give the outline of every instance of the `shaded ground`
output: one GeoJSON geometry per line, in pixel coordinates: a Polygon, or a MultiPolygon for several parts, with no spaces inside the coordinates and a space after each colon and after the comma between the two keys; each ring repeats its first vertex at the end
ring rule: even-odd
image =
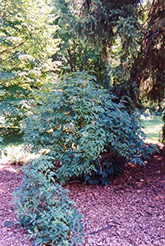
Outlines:
{"type": "MultiPolygon", "coordinates": [[[[70,198],[75,201],[77,209],[83,216],[83,222],[85,233],[85,238],[82,246],[161,246],[165,245],[165,226],[164,209],[165,205],[164,194],[165,183],[164,180],[165,174],[163,172],[165,161],[165,149],[161,151],[161,155],[154,155],[146,166],[142,167],[133,167],[128,164],[125,170],[124,174],[112,181],[112,183],[105,187],[101,186],[88,185],[77,183],[68,183],[65,187],[71,191],[70,198]]],[[[6,221],[17,221],[13,211],[12,198],[11,194],[16,187],[21,183],[22,177],[21,172],[18,172],[16,167],[4,163],[0,165],[0,246],[30,246],[33,244],[26,239],[26,235],[21,228],[18,229],[14,226],[9,227],[2,224],[6,221]]]]}

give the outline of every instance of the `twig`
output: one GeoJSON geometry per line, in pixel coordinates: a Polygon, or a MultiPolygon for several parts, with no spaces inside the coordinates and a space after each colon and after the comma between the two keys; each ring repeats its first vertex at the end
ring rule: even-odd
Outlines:
{"type": "Polygon", "coordinates": [[[104,230],[109,228],[113,226],[114,225],[109,225],[107,226],[102,228],[96,231],[94,231],[88,234],[91,235],[92,235],[104,230]]]}

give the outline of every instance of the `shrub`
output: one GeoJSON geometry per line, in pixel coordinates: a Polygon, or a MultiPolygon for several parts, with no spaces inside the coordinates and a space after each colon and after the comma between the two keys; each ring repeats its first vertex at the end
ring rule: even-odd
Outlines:
{"type": "Polygon", "coordinates": [[[46,149],[48,155],[54,157],[54,172],[57,178],[60,182],[64,182],[69,179],[88,175],[96,171],[97,167],[96,162],[102,153],[108,151],[112,153],[114,158],[122,160],[121,166],[126,161],[143,164],[143,159],[153,150],[143,144],[143,134],[139,127],[136,114],[130,116],[122,103],[115,104],[114,100],[114,96],[107,93],[109,92],[94,84],[92,77],[84,73],[75,73],[54,86],[51,91],[43,94],[37,95],[38,99],[31,115],[24,121],[25,141],[27,144],[32,146],[32,149],[37,151],[42,149],[46,149]]]}
{"type": "Polygon", "coordinates": [[[125,159],[125,158],[117,156],[114,156],[111,152],[109,153],[105,152],[100,158],[95,159],[97,160],[91,161],[93,165],[94,165],[96,170],[94,171],[92,171],[92,173],[87,175],[83,177],[83,180],[91,184],[98,184],[107,185],[110,181],[112,179],[116,176],[122,173],[123,169],[124,169],[125,159]]]}
{"type": "Polygon", "coordinates": [[[15,201],[16,205],[15,209],[21,226],[25,227],[26,232],[28,232],[28,237],[33,240],[33,245],[43,245],[43,243],[47,245],[56,245],[60,246],[69,245],[78,245],[81,243],[82,229],[82,225],[80,222],[81,217],[76,210],[72,202],[68,199],[67,194],[68,190],[63,190],[59,184],[52,184],[46,177],[43,173],[39,171],[37,166],[38,162],[41,163],[49,162],[49,160],[44,157],[34,161],[22,168],[25,174],[23,182],[21,186],[15,191],[14,195],[17,199],[15,201]]]}

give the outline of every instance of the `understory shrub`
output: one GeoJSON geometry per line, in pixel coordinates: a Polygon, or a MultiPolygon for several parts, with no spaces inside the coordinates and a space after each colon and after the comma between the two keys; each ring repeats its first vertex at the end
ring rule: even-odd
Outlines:
{"type": "MultiPolygon", "coordinates": [[[[103,89],[94,83],[94,78],[85,73],[73,73],[52,87],[50,91],[42,93],[36,95],[37,99],[34,103],[30,114],[24,122],[25,142],[31,147],[33,151],[45,150],[46,154],[54,159],[52,162],[54,166],[53,172],[57,180],[64,182],[68,180],[86,176],[90,176],[104,169],[107,169],[106,173],[113,172],[109,176],[114,176],[117,171],[117,167],[122,166],[125,161],[129,161],[135,164],[144,164],[143,160],[154,150],[144,144],[143,139],[144,135],[139,126],[137,114],[129,115],[122,103],[114,103],[114,96],[109,94],[107,90],[103,89]],[[107,152],[112,156],[98,165],[101,155],[107,152]]],[[[101,180],[105,179],[102,174],[101,180]]]]}
{"type": "Polygon", "coordinates": [[[28,234],[28,237],[33,241],[33,245],[53,245],[57,246],[72,245],[80,245],[82,236],[83,236],[82,231],[83,230],[82,225],[80,221],[81,217],[75,208],[72,201],[69,200],[67,196],[68,191],[63,189],[59,184],[52,184],[44,174],[44,172],[41,172],[38,168],[38,163],[42,164],[49,161],[46,157],[42,157],[33,161],[27,165],[22,168],[24,172],[24,179],[22,185],[16,190],[14,194],[15,198],[15,210],[21,226],[23,226],[28,234]]]}
{"type": "Polygon", "coordinates": [[[124,168],[125,160],[125,158],[119,156],[115,156],[110,152],[105,152],[99,157],[95,160],[91,161],[91,163],[95,166],[95,170],[90,174],[87,175],[83,177],[81,177],[81,180],[85,181],[91,184],[98,184],[107,185],[110,181],[110,180],[114,178],[118,175],[121,174],[124,168]]]}

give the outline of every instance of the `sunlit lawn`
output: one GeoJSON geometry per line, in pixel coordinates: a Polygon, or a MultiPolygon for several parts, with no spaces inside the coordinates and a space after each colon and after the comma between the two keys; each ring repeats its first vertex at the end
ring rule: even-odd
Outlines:
{"type": "Polygon", "coordinates": [[[6,162],[10,163],[23,165],[25,162],[32,158],[34,158],[34,155],[29,153],[24,150],[23,137],[23,133],[20,133],[13,131],[8,133],[4,136],[4,139],[1,148],[0,162],[2,162],[6,163],[6,162]]]}
{"type": "Polygon", "coordinates": [[[149,142],[158,143],[160,140],[161,133],[161,129],[163,125],[163,122],[160,117],[156,116],[158,117],[148,117],[141,119],[143,124],[144,128],[143,130],[146,135],[146,141],[149,142]]]}

